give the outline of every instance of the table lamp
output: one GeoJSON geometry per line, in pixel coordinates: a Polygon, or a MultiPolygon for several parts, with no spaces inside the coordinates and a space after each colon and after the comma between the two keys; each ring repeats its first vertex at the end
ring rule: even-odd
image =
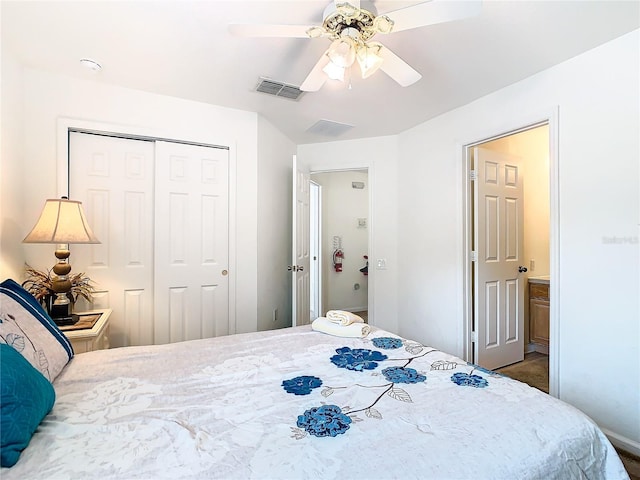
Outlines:
{"type": "Polygon", "coordinates": [[[97,244],[101,243],[93,233],[86,220],[81,202],[70,200],[65,196],[60,199],[47,199],[37,222],[30,233],[24,238],[23,243],[43,243],[58,244],[54,253],[59,262],[53,267],[53,272],[57,275],[52,280],[52,289],[56,296],[51,308],[50,315],[57,325],[68,325],[76,323],[78,317],[73,315],[71,311],[71,303],[67,295],[72,286],[68,275],[72,269],[68,259],[70,255],[68,244],[97,244]]]}

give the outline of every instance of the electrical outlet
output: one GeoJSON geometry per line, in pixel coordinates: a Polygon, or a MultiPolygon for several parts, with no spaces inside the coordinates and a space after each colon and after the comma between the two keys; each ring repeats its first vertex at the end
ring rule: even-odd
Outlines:
{"type": "Polygon", "coordinates": [[[272,319],[272,320],[274,323],[277,322],[278,318],[278,310],[276,307],[274,310],[273,308],[272,319]]]}
{"type": "Polygon", "coordinates": [[[386,259],[377,259],[376,265],[376,269],[379,270],[386,270],[387,266],[386,259]]]}
{"type": "Polygon", "coordinates": [[[533,272],[535,269],[535,261],[536,260],[532,259],[530,261],[530,269],[529,267],[530,272],[533,272]]]}

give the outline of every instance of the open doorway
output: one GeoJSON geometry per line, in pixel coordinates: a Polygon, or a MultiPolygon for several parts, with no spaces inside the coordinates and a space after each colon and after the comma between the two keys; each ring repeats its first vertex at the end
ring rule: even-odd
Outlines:
{"type": "Polygon", "coordinates": [[[311,172],[310,226],[311,230],[310,236],[312,248],[316,244],[316,252],[311,252],[311,263],[317,265],[315,272],[311,266],[310,291],[310,299],[316,298],[316,309],[312,308],[312,315],[323,316],[329,310],[343,310],[356,313],[366,321],[368,317],[368,261],[369,239],[369,182],[367,168],[356,170],[338,170],[311,172]],[[312,200],[317,195],[317,201],[312,200]],[[317,194],[313,194],[316,187],[317,194]]]}
{"type": "Polygon", "coordinates": [[[314,181],[310,181],[309,195],[310,221],[310,304],[309,302],[311,320],[322,316],[322,272],[320,267],[321,263],[322,217],[322,193],[321,186],[314,181]]]}
{"type": "MultiPolygon", "coordinates": [[[[472,310],[471,331],[475,333],[473,340],[473,362],[483,365],[483,356],[488,357],[483,348],[498,350],[511,341],[519,340],[523,350],[516,363],[507,360],[497,365],[493,364],[489,367],[530,384],[549,393],[550,285],[551,276],[550,245],[550,153],[549,124],[545,122],[477,143],[467,150],[470,169],[484,168],[485,164],[473,155],[494,154],[518,163],[518,173],[522,181],[522,249],[514,263],[519,272],[505,282],[521,290],[521,295],[517,301],[503,307],[499,305],[494,309],[502,315],[513,316],[500,324],[497,320],[492,331],[485,332],[485,324],[491,330],[492,322],[486,318],[492,314],[492,298],[483,303],[483,295],[490,290],[489,283],[499,293],[499,281],[486,282],[480,271],[487,266],[483,261],[484,247],[479,245],[487,234],[482,229],[488,223],[480,206],[473,203],[486,202],[493,197],[491,193],[486,196],[477,196],[483,188],[483,183],[471,180],[468,211],[474,213],[468,234],[474,256],[471,280],[472,310]],[[516,334],[501,336],[500,328],[507,330],[512,329],[516,334]],[[523,317],[519,325],[516,320],[517,309],[523,317]],[[482,237],[478,239],[479,231],[482,237]]],[[[507,231],[507,239],[497,239],[496,244],[508,247],[509,240],[507,231]]],[[[507,284],[503,296],[512,295],[507,284]]],[[[503,209],[508,216],[508,202],[503,209]]],[[[500,206],[496,202],[496,212],[500,211],[500,206]]],[[[478,172],[479,177],[485,172],[478,172]]]]}

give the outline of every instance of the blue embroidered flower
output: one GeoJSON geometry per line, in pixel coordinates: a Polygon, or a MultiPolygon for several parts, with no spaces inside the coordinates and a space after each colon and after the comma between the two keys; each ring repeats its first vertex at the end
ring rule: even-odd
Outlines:
{"type": "Polygon", "coordinates": [[[387,380],[394,383],[407,383],[407,384],[423,382],[426,380],[426,376],[419,374],[416,370],[412,368],[400,367],[389,367],[382,370],[382,373],[387,380]]]}
{"type": "Polygon", "coordinates": [[[370,370],[375,369],[378,365],[378,361],[386,360],[388,357],[380,352],[367,349],[352,349],[348,347],[343,347],[336,350],[337,355],[332,356],[330,361],[340,368],[344,368],[357,371],[370,370]]]}
{"type": "Polygon", "coordinates": [[[458,385],[463,386],[471,386],[477,388],[484,388],[488,386],[487,380],[480,376],[476,375],[470,375],[466,373],[459,372],[452,375],[451,380],[458,385]]]}
{"type": "Polygon", "coordinates": [[[301,376],[288,380],[283,380],[282,385],[286,392],[295,394],[296,395],[307,395],[311,393],[312,389],[320,387],[322,384],[322,380],[317,377],[313,376],[301,376]]]}
{"type": "Polygon", "coordinates": [[[468,365],[474,369],[486,374],[486,375],[497,376],[505,376],[497,372],[493,371],[492,371],[478,365],[468,362],[467,361],[467,365],[468,365]]]}
{"type": "Polygon", "coordinates": [[[298,415],[297,426],[302,428],[310,434],[318,437],[335,436],[343,433],[351,427],[349,425],[352,421],[350,417],[342,413],[342,409],[335,405],[323,405],[319,407],[314,407],[305,411],[303,415],[298,415]]]}
{"type": "Polygon", "coordinates": [[[377,338],[372,339],[373,345],[379,348],[388,349],[396,349],[402,347],[403,344],[401,339],[397,338],[389,337],[381,337],[377,338]]]}

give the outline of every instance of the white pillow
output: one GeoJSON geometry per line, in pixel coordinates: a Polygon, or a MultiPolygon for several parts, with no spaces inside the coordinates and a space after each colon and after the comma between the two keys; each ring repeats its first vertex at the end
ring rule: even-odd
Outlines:
{"type": "Polygon", "coordinates": [[[31,294],[13,280],[8,279],[0,284],[0,341],[11,346],[19,352],[39,371],[52,383],[74,354],[71,344],[43,308],[31,294]]]}

